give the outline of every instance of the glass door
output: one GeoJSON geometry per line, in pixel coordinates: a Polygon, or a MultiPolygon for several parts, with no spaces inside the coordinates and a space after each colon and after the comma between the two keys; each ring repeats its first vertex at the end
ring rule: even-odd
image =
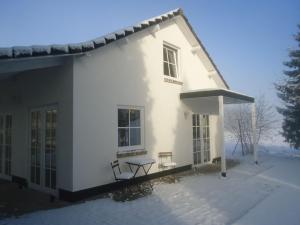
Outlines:
{"type": "Polygon", "coordinates": [[[39,186],[43,189],[54,190],[56,189],[56,137],[57,115],[57,109],[54,107],[48,107],[31,111],[31,117],[30,115],[31,123],[30,152],[31,158],[30,167],[30,176],[31,184],[39,186]]]}
{"type": "Polygon", "coordinates": [[[9,178],[11,175],[12,155],[12,115],[7,114],[5,115],[0,115],[0,175],[5,178],[9,178]]]}
{"type": "Polygon", "coordinates": [[[209,121],[209,115],[193,114],[192,117],[193,140],[193,157],[194,165],[197,165],[211,161],[210,160],[210,142],[209,121]]]}
{"type": "Polygon", "coordinates": [[[194,165],[196,165],[201,164],[202,160],[201,146],[200,129],[200,115],[198,114],[193,114],[192,117],[193,135],[193,157],[194,165]]]}
{"type": "Polygon", "coordinates": [[[209,115],[200,115],[200,130],[201,136],[200,134],[202,146],[201,147],[203,150],[203,155],[204,153],[203,159],[204,163],[210,161],[210,139],[209,122],[209,115]]]}
{"type": "Polygon", "coordinates": [[[45,122],[46,120],[45,129],[45,136],[44,141],[45,139],[44,148],[45,152],[44,157],[44,163],[45,161],[44,169],[45,181],[45,185],[47,188],[56,189],[56,136],[57,110],[55,109],[47,109],[45,113],[45,122]]]}
{"type": "Polygon", "coordinates": [[[40,185],[41,179],[41,162],[42,142],[42,120],[41,115],[42,117],[42,112],[40,111],[32,111],[31,114],[31,136],[30,145],[31,143],[30,150],[31,159],[30,166],[30,181],[35,184],[40,185]]]}

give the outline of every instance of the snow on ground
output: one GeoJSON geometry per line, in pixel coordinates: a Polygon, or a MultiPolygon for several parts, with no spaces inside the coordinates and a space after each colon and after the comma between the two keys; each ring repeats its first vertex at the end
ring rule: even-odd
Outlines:
{"type": "Polygon", "coordinates": [[[41,225],[78,224],[88,225],[93,224],[118,225],[169,224],[175,225],[216,224],[252,225],[269,224],[300,224],[300,158],[297,154],[273,154],[265,151],[260,153],[260,165],[254,165],[251,157],[245,157],[241,160],[241,164],[229,170],[227,179],[221,179],[218,174],[193,175],[182,178],[180,182],[173,184],[159,184],[154,186],[153,194],[133,201],[125,202],[116,202],[110,199],[99,199],[58,209],[43,211],[25,215],[18,218],[11,218],[0,221],[0,225],[9,224],[37,224],[41,225]]]}

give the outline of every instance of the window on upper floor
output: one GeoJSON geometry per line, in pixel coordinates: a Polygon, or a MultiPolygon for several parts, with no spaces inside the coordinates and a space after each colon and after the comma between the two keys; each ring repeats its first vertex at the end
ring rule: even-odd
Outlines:
{"type": "Polygon", "coordinates": [[[124,106],[122,107],[118,107],[118,143],[119,149],[128,150],[138,149],[143,148],[143,123],[144,125],[143,116],[143,108],[141,107],[130,107],[124,106]]]}
{"type": "Polygon", "coordinates": [[[164,74],[165,76],[169,76],[174,78],[178,78],[178,50],[167,45],[163,45],[163,60],[164,74]]]}

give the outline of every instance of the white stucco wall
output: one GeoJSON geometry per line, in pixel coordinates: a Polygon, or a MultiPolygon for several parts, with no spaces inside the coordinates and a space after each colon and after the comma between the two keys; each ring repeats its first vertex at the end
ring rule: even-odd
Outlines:
{"type": "Polygon", "coordinates": [[[13,116],[13,132],[12,161],[12,175],[24,178],[30,181],[30,162],[29,135],[30,129],[29,124],[30,110],[36,108],[43,107],[49,105],[57,105],[58,109],[57,146],[57,187],[67,190],[72,190],[72,134],[73,121],[72,117],[73,87],[72,61],[64,66],[28,71],[16,74],[10,78],[0,80],[0,113],[11,113],[13,116]]]}
{"type": "MultiPolygon", "coordinates": [[[[192,112],[209,112],[213,114],[210,119],[211,125],[212,157],[218,154],[216,150],[217,146],[217,115],[218,105],[217,101],[209,104],[195,103],[195,107],[180,100],[179,95],[182,91],[206,88],[217,88],[217,82],[209,75],[207,70],[197,55],[192,53],[192,45],[183,34],[178,25],[172,20],[160,25],[160,30],[153,35],[146,30],[129,36],[126,40],[122,39],[96,50],[90,52],[85,56],[74,57],[74,68],[73,139],[73,191],[79,190],[109,183],[114,181],[110,162],[116,159],[116,154],[118,150],[117,141],[117,105],[124,105],[143,106],[145,110],[145,147],[148,156],[154,158],[158,161],[158,152],[167,151],[172,151],[178,166],[192,164],[192,112]],[[179,79],[184,85],[173,84],[164,82],[163,67],[163,45],[164,41],[179,48],[179,79]]],[[[158,163],[152,167],[151,172],[158,171],[158,163]]],[[[121,163],[126,159],[120,159],[121,163]]]]}

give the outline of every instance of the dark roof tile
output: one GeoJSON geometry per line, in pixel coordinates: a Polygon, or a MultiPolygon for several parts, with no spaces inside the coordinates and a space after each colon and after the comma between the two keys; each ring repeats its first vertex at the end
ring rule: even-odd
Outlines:
{"type": "Polygon", "coordinates": [[[33,45],[35,46],[31,46],[32,50],[32,56],[40,56],[49,55],[51,52],[51,48],[50,46],[38,45],[33,45]]]}
{"type": "Polygon", "coordinates": [[[106,44],[106,40],[102,37],[98,38],[93,40],[95,48],[101,47],[106,44]]]}
{"type": "Polygon", "coordinates": [[[82,42],[81,44],[83,53],[84,52],[89,51],[95,49],[94,42],[92,41],[86,41],[88,42],[82,42]]]}
{"type": "Polygon", "coordinates": [[[51,54],[56,55],[63,54],[67,54],[69,53],[68,48],[68,46],[66,45],[51,45],[51,54]]]}
{"type": "Polygon", "coordinates": [[[78,53],[82,52],[82,47],[81,43],[76,43],[78,44],[69,44],[68,48],[69,46],[69,52],[72,53],[78,53]]]}
{"type": "Polygon", "coordinates": [[[0,59],[4,59],[11,58],[13,57],[13,53],[12,48],[8,48],[10,47],[6,48],[0,48],[0,59]]]}
{"type": "Polygon", "coordinates": [[[12,48],[13,54],[14,57],[17,58],[24,57],[28,57],[32,56],[32,47],[30,46],[16,46],[12,48]]]}

